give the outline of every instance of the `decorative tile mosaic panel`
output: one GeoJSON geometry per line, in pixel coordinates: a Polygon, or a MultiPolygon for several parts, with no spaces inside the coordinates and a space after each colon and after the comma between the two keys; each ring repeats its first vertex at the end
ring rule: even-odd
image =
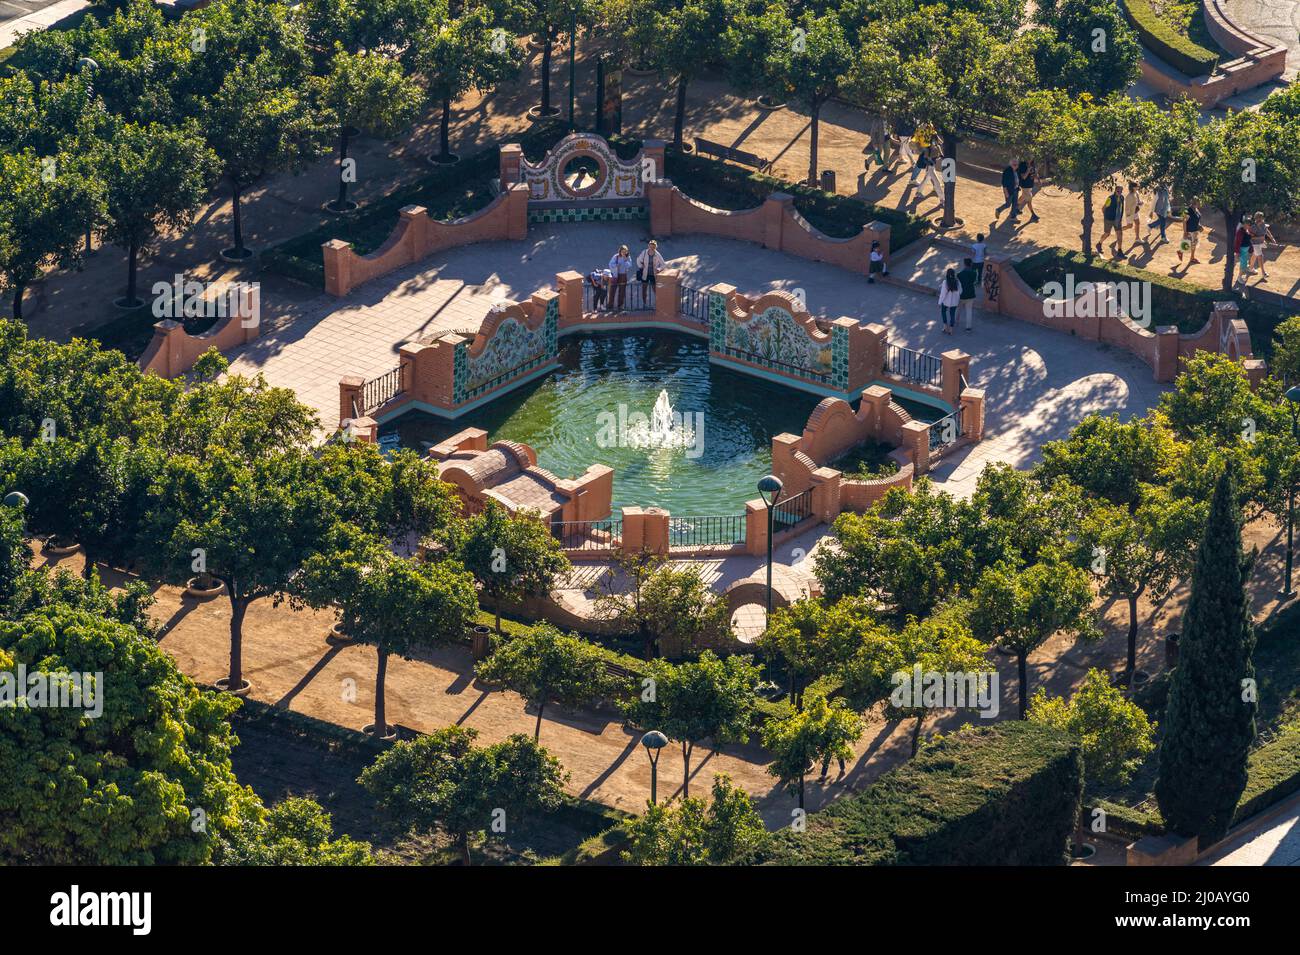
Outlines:
{"type": "Polygon", "coordinates": [[[617,221],[647,220],[650,214],[644,205],[614,207],[580,207],[570,208],[530,209],[527,220],[533,224],[539,223],[617,221]]]}
{"type": "Polygon", "coordinates": [[[558,330],[559,310],[558,297],[548,303],[542,325],[534,331],[512,316],[503,320],[478,356],[469,355],[470,342],[464,341],[457,345],[453,358],[453,402],[458,405],[475,399],[555,359],[558,353],[558,330]]]}
{"type": "Polygon", "coordinates": [[[555,145],[539,163],[533,165],[524,158],[521,162],[521,179],[530,187],[530,199],[534,201],[600,199],[623,199],[644,198],[645,192],[641,177],[641,154],[626,162],[620,159],[603,137],[587,133],[572,133],[555,145]],[[596,176],[589,182],[585,179],[572,181],[566,180],[566,175],[572,176],[571,161],[586,158],[586,170],[596,167],[596,176]]]}
{"type": "MultiPolygon", "coordinates": [[[[725,322],[725,353],[752,362],[797,375],[802,371],[814,377],[831,377],[833,373],[833,345],[817,343],[787,309],[772,305],[744,322],[725,322]]],[[[847,348],[845,348],[844,372],[847,376],[847,348]]]]}

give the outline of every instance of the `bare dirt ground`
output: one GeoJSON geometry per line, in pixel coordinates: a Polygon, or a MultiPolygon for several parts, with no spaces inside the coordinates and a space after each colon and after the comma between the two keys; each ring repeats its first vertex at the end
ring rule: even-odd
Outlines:
{"type": "MultiPolygon", "coordinates": [[[[331,646],[324,638],[334,620],[328,613],[292,610],[265,600],[252,604],[245,622],[244,665],[254,699],[356,730],[373,720],[374,651],[364,646],[331,646]]],[[[387,686],[388,720],[420,732],[456,723],[479,730],[483,742],[494,742],[514,733],[532,734],[535,716],[515,693],[490,689],[475,680],[467,648],[440,649],[410,661],[390,659],[387,686]]],[[[541,741],[571,773],[570,792],[626,811],[639,812],[649,797],[650,769],[638,742],[640,734],[609,713],[565,712],[550,705],[542,722],[541,741]]],[[[196,682],[210,685],[227,673],[229,606],[222,597],[200,603],[171,587],[159,587],[154,615],[162,627],[160,644],[196,682]]],[[[1105,639],[1089,646],[1078,645],[1062,635],[1052,639],[1030,657],[1031,691],[1041,685],[1054,694],[1068,694],[1090,667],[1120,669],[1126,650],[1127,607],[1113,603],[1102,606],[1105,639]]],[[[698,745],[692,764],[691,793],[705,793],[715,773],[726,772],[755,797],[769,826],[787,825],[794,802],[766,772],[767,756],[760,746],[752,744],[715,751],[698,745]]],[[[844,777],[809,781],[807,807],[812,810],[865,785],[909,756],[911,725],[871,718],[844,777]]],[[[1247,544],[1262,549],[1253,584],[1257,620],[1265,621],[1276,609],[1284,536],[1274,527],[1258,522],[1247,529],[1247,544]]],[[[1164,669],[1163,636],[1176,628],[1186,596],[1185,584],[1160,608],[1141,603],[1139,666],[1155,675],[1164,669]]],[[[1001,686],[1000,719],[1015,719],[1018,699],[1013,659],[995,655],[1001,686]]],[[[679,750],[669,747],[660,759],[659,790],[661,799],[681,793],[683,775],[679,750]]],[[[962,715],[928,720],[924,731],[947,730],[979,718],[962,715]]],[[[80,554],[45,564],[80,572],[80,554]]],[[[106,582],[121,584],[122,574],[105,571],[106,582]]]]}

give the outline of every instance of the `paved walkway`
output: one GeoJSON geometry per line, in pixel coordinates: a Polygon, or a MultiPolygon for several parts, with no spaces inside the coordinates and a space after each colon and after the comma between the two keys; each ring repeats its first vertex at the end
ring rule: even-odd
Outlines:
{"type": "MultiPolygon", "coordinates": [[[[892,342],[934,354],[956,346],[972,354],[971,384],[987,390],[987,439],[976,447],[955,454],[935,471],[954,493],[968,494],[982,464],[993,459],[1023,466],[1035,461],[1042,442],[1061,437],[1089,412],[1141,414],[1154,403],[1161,389],[1145,365],[1127,353],[980,311],[974,333],[943,336],[936,299],[910,289],[866,281],[837,268],[726,239],[688,236],[664,240],[662,251],[688,284],[699,286],[725,281],[747,292],[803,288],[811,313],[828,318],[847,316],[886,325],[892,342]]],[[[326,430],[337,424],[337,384],[345,374],[373,377],[396,365],[401,344],[443,331],[477,327],[493,301],[525,298],[539,288],[552,286],[555,272],[603,263],[620,242],[635,244],[646,238],[643,224],[586,223],[534,226],[524,243],[490,243],[460,248],[366,284],[341,300],[323,294],[279,318],[270,318],[259,340],[231,353],[233,371],[248,374],[260,372],[273,384],[293,388],[302,400],[317,409],[326,430]]],[[[959,253],[944,251],[938,254],[955,261],[959,253]]]]}
{"type": "Polygon", "coordinates": [[[1265,821],[1233,837],[1215,853],[1200,861],[1197,865],[1231,866],[1300,866],[1300,794],[1271,813],[1265,821]]]}
{"type": "Polygon", "coordinates": [[[10,46],[26,32],[44,29],[91,5],[89,0],[0,0],[0,50],[10,46]]]}
{"type": "Polygon", "coordinates": [[[1268,38],[1288,47],[1286,70],[1283,75],[1284,80],[1293,81],[1300,70],[1300,0],[1225,0],[1225,11],[1236,25],[1262,38],[1268,38]]]}

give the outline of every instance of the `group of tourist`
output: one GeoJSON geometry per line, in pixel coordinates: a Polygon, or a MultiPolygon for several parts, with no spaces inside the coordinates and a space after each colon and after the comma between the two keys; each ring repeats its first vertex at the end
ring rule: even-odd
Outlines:
{"type": "Polygon", "coordinates": [[[944,334],[952,334],[955,329],[959,311],[964,313],[964,326],[967,333],[973,332],[973,314],[979,286],[982,282],[987,251],[987,246],[984,233],[978,233],[976,240],[971,246],[971,254],[963,258],[962,267],[958,269],[951,267],[947,268],[938,288],[940,311],[944,334]]]}
{"type": "Polygon", "coordinates": [[[651,239],[644,250],[633,260],[628,245],[620,245],[605,267],[594,269],[587,275],[587,281],[593,290],[593,311],[620,311],[626,308],[626,295],[629,278],[635,268],[636,279],[641,285],[642,303],[649,303],[649,290],[656,285],[656,275],[666,268],[665,260],[658,250],[657,242],[651,239]]]}
{"type": "Polygon", "coordinates": [[[1002,172],[1001,179],[1005,202],[995,210],[995,215],[999,214],[1005,209],[1010,209],[1009,221],[1014,221],[1019,217],[1022,207],[1030,213],[1029,223],[1036,222],[1040,220],[1033,206],[1034,198],[1041,187],[1041,183],[1035,160],[1029,159],[1019,159],[1012,157],[1002,172]]]}

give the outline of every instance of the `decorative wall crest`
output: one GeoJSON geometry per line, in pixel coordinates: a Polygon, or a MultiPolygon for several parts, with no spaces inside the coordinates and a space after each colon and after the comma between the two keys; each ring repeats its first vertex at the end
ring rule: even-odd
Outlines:
{"type": "Polygon", "coordinates": [[[533,164],[524,159],[520,160],[520,180],[530,187],[530,202],[642,199],[646,195],[642,177],[642,154],[629,161],[621,160],[603,137],[587,133],[571,133],[555,145],[540,162],[533,164]]]}

